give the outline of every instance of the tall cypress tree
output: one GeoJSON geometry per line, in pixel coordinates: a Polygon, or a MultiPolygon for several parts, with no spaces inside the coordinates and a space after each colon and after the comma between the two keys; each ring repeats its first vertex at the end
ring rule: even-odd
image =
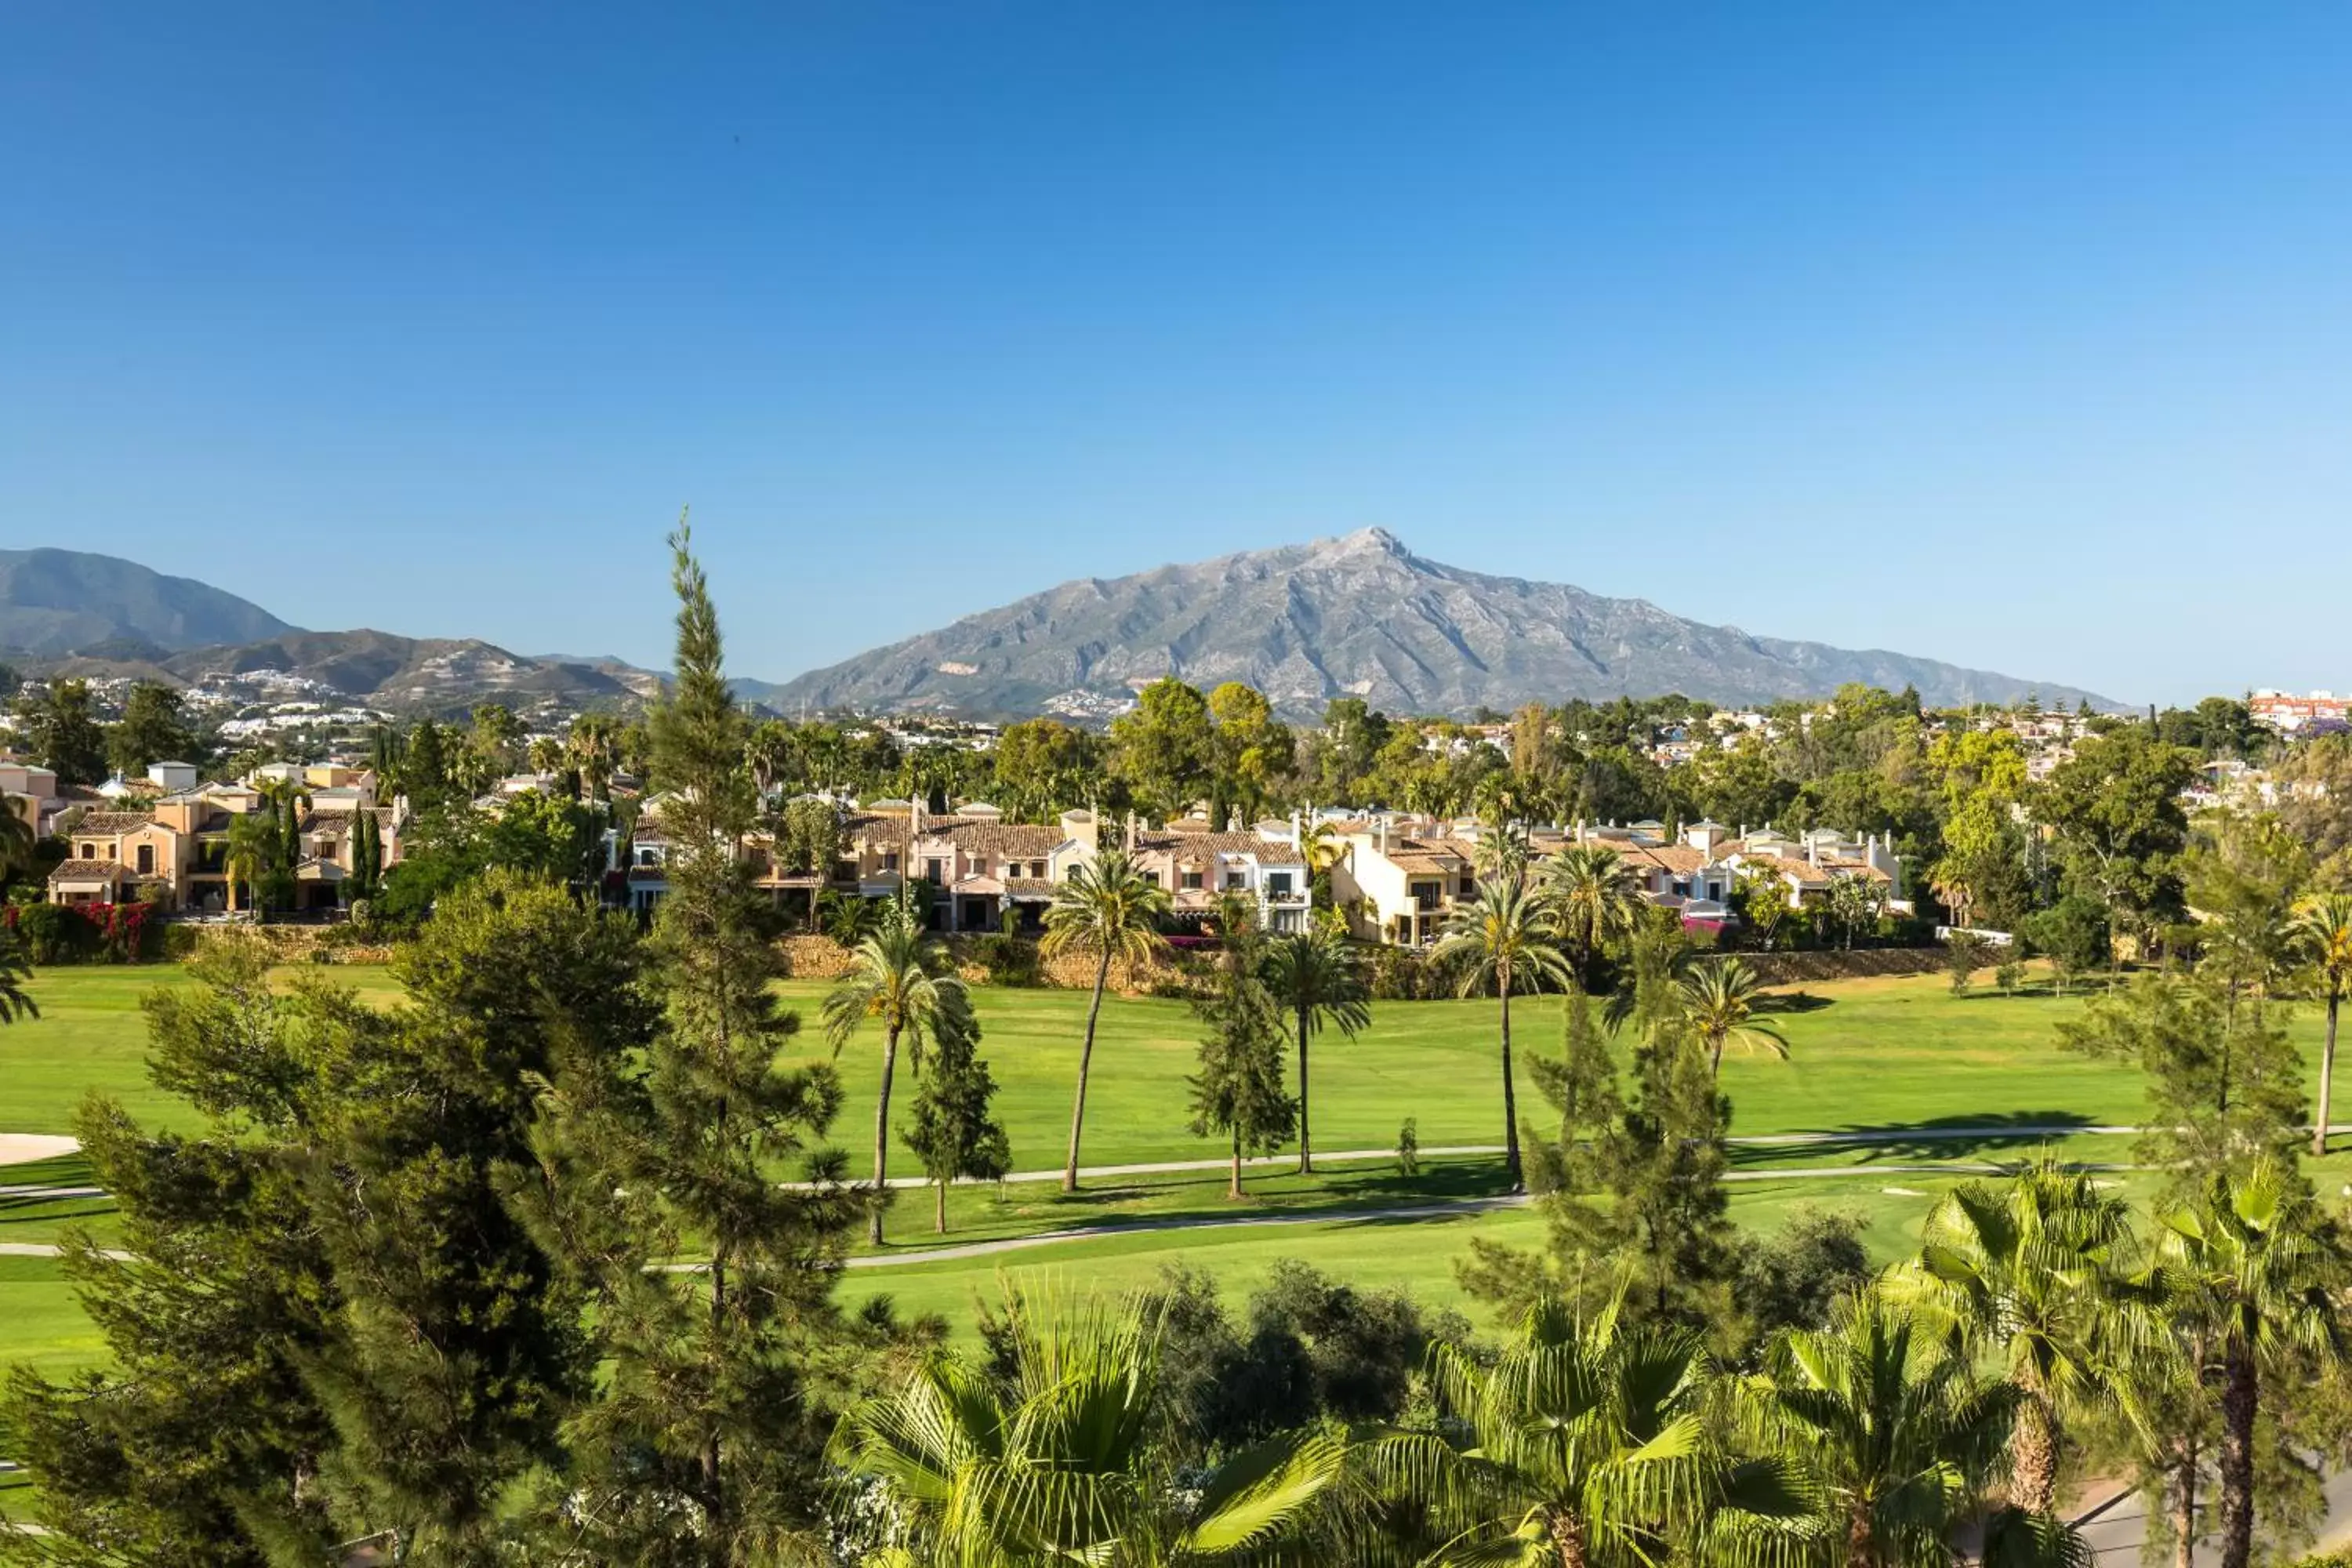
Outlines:
{"type": "Polygon", "coordinates": [[[1228,1197],[1242,1198],[1242,1163],[1245,1153],[1270,1152],[1297,1133],[1297,1100],[1286,1090],[1283,1076],[1288,1044],[1288,1016],[1259,974],[1263,946],[1252,907],[1240,898],[1231,896],[1220,901],[1219,933],[1224,948],[1213,993],[1194,1006],[1205,1030],[1199,1047],[1198,1072],[1190,1079],[1194,1134],[1226,1133],[1232,1148],[1228,1197]]]}
{"type": "Polygon", "coordinates": [[[779,960],[759,931],[756,894],[737,847],[754,823],[756,804],[743,760],[744,720],[727,686],[717,616],[684,524],[671,539],[678,609],[675,684],[653,717],[653,800],[671,845],[668,882],[651,940],[661,1023],[640,1072],[574,1051],[556,1079],[539,1146],[552,1184],[539,1212],[542,1233],[564,1237],[583,1278],[594,1280],[599,1349],[613,1369],[595,1403],[576,1424],[575,1469],[560,1529],[593,1560],[711,1568],[769,1560],[820,1528],[829,1405],[850,1336],[831,1296],[836,1270],[866,1199],[845,1185],[842,1155],[819,1145],[843,1098],[829,1066],[782,1070],[777,1061],[799,1022],[769,990],[779,960]]]}

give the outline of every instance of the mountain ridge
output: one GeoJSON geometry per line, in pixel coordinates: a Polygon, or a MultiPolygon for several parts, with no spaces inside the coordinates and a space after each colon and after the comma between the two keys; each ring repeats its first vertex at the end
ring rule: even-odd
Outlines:
{"type": "Polygon", "coordinates": [[[0,551],[0,645],[40,655],[58,655],[108,643],[137,643],[171,652],[212,644],[246,642],[299,630],[257,605],[196,579],[166,575],[119,556],[45,547],[0,551]]]}
{"type": "Polygon", "coordinates": [[[2009,700],[2034,689],[2051,701],[2118,705],[2089,690],[1880,649],[1847,649],[1686,620],[1644,600],[1604,597],[1573,586],[1485,574],[1425,559],[1385,530],[1374,528],[1298,544],[1244,552],[1109,578],[1082,577],[803,675],[775,691],[775,704],[1000,715],[1023,711],[1105,712],[1148,680],[1172,674],[1202,687],[1234,679],[1259,688],[1288,717],[1313,718],[1332,697],[1353,694],[1394,711],[1456,714],[1580,697],[1682,695],[1728,705],[1827,696],[1847,681],[1917,689],[1930,705],[2009,700]]]}

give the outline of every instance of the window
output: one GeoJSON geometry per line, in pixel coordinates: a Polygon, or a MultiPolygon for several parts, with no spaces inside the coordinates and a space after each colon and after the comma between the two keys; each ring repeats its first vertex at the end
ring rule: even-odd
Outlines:
{"type": "Polygon", "coordinates": [[[1246,885],[1246,874],[1237,871],[1228,871],[1225,875],[1224,889],[1229,891],[1243,890],[1246,885]]]}
{"type": "Polygon", "coordinates": [[[641,847],[637,852],[637,866],[650,868],[658,864],[656,852],[649,847],[641,847]]]}
{"type": "Polygon", "coordinates": [[[1160,886],[1160,873],[1156,871],[1145,871],[1141,873],[1141,880],[1149,886],[1157,887],[1160,886]]]}
{"type": "Polygon", "coordinates": [[[881,861],[882,870],[896,873],[899,868],[899,855],[894,851],[883,855],[881,861]]]}
{"type": "Polygon", "coordinates": [[[80,854],[82,858],[93,860],[97,858],[98,845],[91,842],[85,842],[80,847],[80,854]]]}
{"type": "Polygon", "coordinates": [[[142,844],[137,847],[136,864],[138,872],[142,875],[152,875],[154,868],[154,847],[148,844],[142,844]]]}
{"type": "Polygon", "coordinates": [[[1288,899],[1292,892],[1292,878],[1288,872],[1270,872],[1267,876],[1267,891],[1269,896],[1277,899],[1288,899]]]}
{"type": "Polygon", "coordinates": [[[989,862],[984,857],[973,856],[970,858],[970,875],[976,877],[986,877],[989,873],[989,862]]]}
{"type": "Polygon", "coordinates": [[[943,881],[943,861],[936,857],[925,859],[924,878],[935,883],[943,881]]]}
{"type": "Polygon", "coordinates": [[[1203,884],[1202,873],[1196,871],[1187,871],[1182,874],[1182,888],[1189,890],[1196,890],[1202,889],[1203,884]]]}

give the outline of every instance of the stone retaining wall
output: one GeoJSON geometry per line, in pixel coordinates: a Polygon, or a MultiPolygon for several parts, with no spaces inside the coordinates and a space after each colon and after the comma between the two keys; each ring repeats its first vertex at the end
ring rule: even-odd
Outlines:
{"type": "Polygon", "coordinates": [[[1768,986],[1863,978],[1943,973],[1948,957],[1944,947],[1809,951],[1777,953],[1743,952],[1738,955],[1756,973],[1759,983],[1768,986]]]}

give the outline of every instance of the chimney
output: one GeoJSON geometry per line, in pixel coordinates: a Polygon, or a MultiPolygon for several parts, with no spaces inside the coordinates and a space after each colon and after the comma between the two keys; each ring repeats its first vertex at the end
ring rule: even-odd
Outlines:
{"type": "Polygon", "coordinates": [[[1303,847],[1303,826],[1301,813],[1294,809],[1290,816],[1290,843],[1295,847],[1303,847]]]}
{"type": "Polygon", "coordinates": [[[1375,830],[1377,849],[1384,856],[1388,853],[1388,825],[1386,817],[1382,816],[1377,821],[1375,830]]]}

